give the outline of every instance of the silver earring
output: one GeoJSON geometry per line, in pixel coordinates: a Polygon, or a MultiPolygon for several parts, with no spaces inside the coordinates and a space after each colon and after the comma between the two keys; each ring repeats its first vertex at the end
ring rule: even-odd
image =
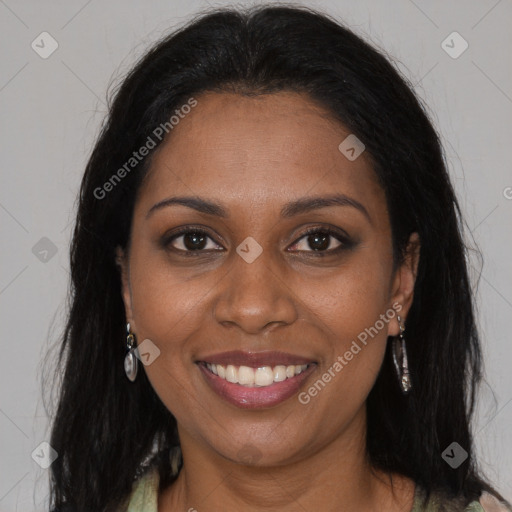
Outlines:
{"type": "Polygon", "coordinates": [[[405,330],[401,318],[397,314],[397,319],[399,324],[400,332],[398,336],[393,338],[392,343],[392,351],[393,359],[401,390],[404,395],[408,394],[412,387],[412,384],[409,369],[404,335],[403,334],[405,330]]]}
{"type": "Polygon", "coordinates": [[[178,475],[183,459],[182,458],[182,453],[180,445],[173,447],[170,452],[170,460],[172,476],[174,476],[178,475]]]}
{"type": "Polygon", "coordinates": [[[136,344],[135,335],[130,332],[130,324],[128,323],[126,324],[127,332],[127,338],[126,340],[128,352],[125,357],[124,362],[124,368],[127,378],[132,382],[136,380],[138,369],[138,361],[136,355],[135,356],[136,344]]]}

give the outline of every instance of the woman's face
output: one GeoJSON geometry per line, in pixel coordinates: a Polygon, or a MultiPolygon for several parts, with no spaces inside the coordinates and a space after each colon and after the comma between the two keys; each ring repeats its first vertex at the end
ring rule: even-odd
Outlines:
{"type": "Polygon", "coordinates": [[[354,159],[351,150],[343,152],[338,147],[350,133],[302,94],[284,92],[256,97],[211,93],[197,97],[198,104],[175,125],[167,141],[155,152],[148,177],[139,191],[133,217],[130,254],[123,260],[123,294],[127,317],[140,345],[145,339],[148,364],[143,367],[158,396],[177,419],[181,438],[187,435],[213,456],[222,456],[233,461],[275,465],[296,461],[322,449],[351,429],[360,433],[365,426],[364,405],[383,360],[387,337],[399,333],[393,305],[405,318],[411,301],[415,270],[410,258],[393,273],[391,229],[384,195],[365,153],[354,159]],[[189,197],[189,206],[164,200],[189,197]],[[323,203],[321,199],[338,196],[338,202],[323,203]],[[308,228],[316,228],[317,233],[306,235],[308,228]],[[296,376],[297,367],[309,365],[296,376]],[[207,234],[194,232],[197,227],[207,234]],[[216,208],[204,206],[215,202],[216,208]]]}

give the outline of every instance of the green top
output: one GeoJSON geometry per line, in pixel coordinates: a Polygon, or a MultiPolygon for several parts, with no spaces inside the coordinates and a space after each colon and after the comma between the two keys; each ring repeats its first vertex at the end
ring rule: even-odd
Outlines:
{"type": "MultiPolygon", "coordinates": [[[[159,474],[156,468],[153,468],[136,481],[129,499],[127,512],[158,512],[158,498],[159,474]]],[[[421,488],[416,485],[413,507],[410,512],[462,512],[460,508],[451,508],[449,501],[440,499],[438,495],[432,496],[426,508],[421,508],[420,501],[423,492],[421,488]]],[[[506,507],[489,494],[484,492],[479,501],[473,501],[465,508],[463,512],[508,512],[512,510],[506,507]]]]}

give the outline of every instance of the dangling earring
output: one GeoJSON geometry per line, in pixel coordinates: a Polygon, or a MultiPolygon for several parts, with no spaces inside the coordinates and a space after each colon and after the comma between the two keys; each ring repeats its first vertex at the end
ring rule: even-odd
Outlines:
{"type": "Polygon", "coordinates": [[[176,476],[179,472],[180,468],[180,466],[182,463],[182,453],[180,445],[173,447],[170,452],[170,460],[172,476],[176,476]]]}
{"type": "Polygon", "coordinates": [[[127,332],[127,338],[126,340],[128,352],[125,357],[124,362],[124,368],[127,378],[132,382],[136,379],[138,368],[138,361],[135,355],[136,345],[135,335],[130,332],[130,324],[128,323],[126,324],[127,332]]]}
{"type": "Polygon", "coordinates": [[[412,387],[412,384],[409,369],[405,341],[403,334],[405,330],[401,318],[397,314],[397,319],[399,324],[400,332],[398,336],[393,338],[392,343],[392,351],[393,359],[399,382],[400,387],[404,395],[408,394],[412,387]]]}

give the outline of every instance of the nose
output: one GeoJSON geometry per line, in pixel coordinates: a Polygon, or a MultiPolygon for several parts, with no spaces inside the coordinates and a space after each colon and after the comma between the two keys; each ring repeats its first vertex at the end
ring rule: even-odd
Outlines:
{"type": "Polygon", "coordinates": [[[291,324],[298,318],[297,310],[293,292],[285,281],[285,277],[279,273],[278,265],[273,265],[269,258],[264,251],[253,263],[248,263],[237,255],[230,271],[219,284],[218,294],[214,307],[214,317],[221,324],[227,327],[235,325],[247,333],[257,334],[278,324],[285,325],[291,324]]]}

